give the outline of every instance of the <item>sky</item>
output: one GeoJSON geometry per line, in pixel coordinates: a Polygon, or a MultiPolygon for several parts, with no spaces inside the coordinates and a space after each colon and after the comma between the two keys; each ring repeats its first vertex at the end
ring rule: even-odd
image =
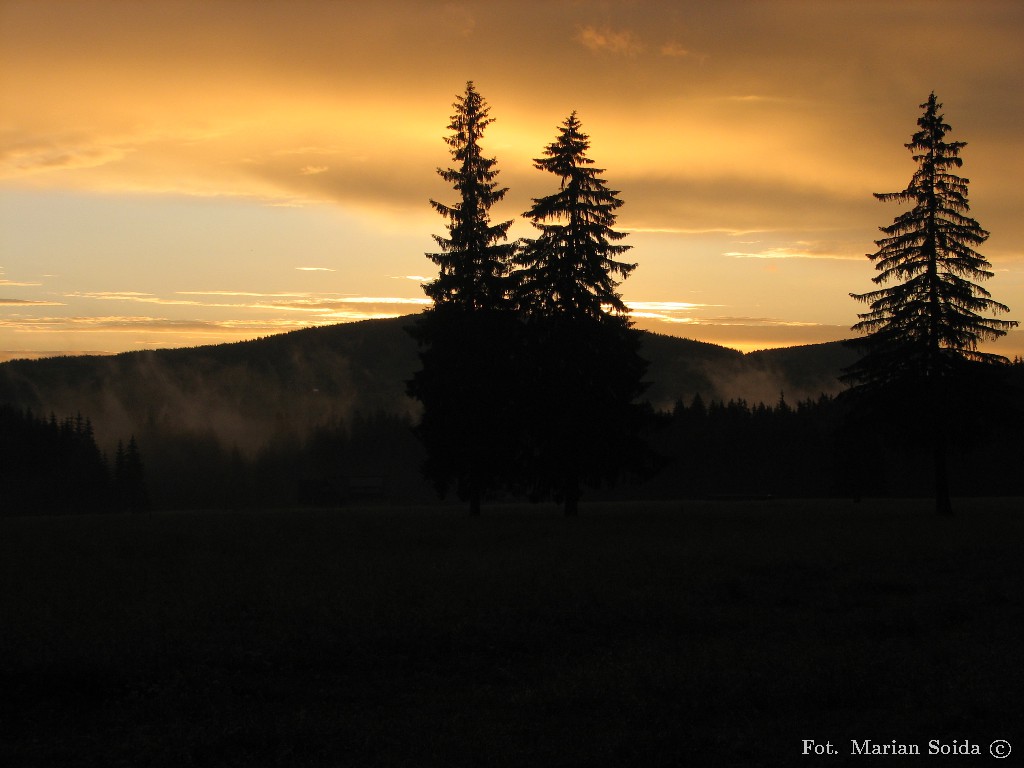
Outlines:
{"type": "MultiPolygon", "coordinates": [[[[506,2],[141,0],[0,0],[0,358],[126,351],[238,341],[315,325],[415,313],[427,304],[420,285],[437,273],[426,255],[446,224],[427,201],[457,202],[454,191],[435,172],[451,163],[445,137],[455,98],[472,79],[495,119],[481,142],[510,192],[491,212],[495,221],[514,219],[513,238],[535,232],[521,216],[535,198],[555,191],[558,180],[532,166],[573,109],[591,138],[590,156],[624,202],[617,218],[638,268],[619,288],[639,328],[749,350],[850,338],[862,306],[848,295],[872,290],[874,240],[904,207],[872,198],[872,193],[904,190],[915,168],[907,144],[929,93],[936,92],[954,140],[967,141],[961,174],[970,179],[971,214],[992,235],[980,249],[996,274],[983,285],[1012,311],[1002,319],[1024,319],[1024,45],[1024,4],[1016,0],[797,0],[555,0],[506,2]]],[[[1024,354],[1024,330],[986,347],[1007,356],[1024,354]]]]}

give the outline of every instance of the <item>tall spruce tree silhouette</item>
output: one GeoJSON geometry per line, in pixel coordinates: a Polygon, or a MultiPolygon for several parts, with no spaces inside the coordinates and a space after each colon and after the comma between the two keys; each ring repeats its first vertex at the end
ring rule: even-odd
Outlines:
{"type": "Polygon", "coordinates": [[[632,402],[646,387],[641,381],[648,364],[638,355],[639,341],[617,287],[637,266],[617,259],[631,247],[619,243],[626,235],[613,229],[621,202],[616,191],[610,190],[587,154],[590,144],[575,111],[562,123],[557,137],[535,162],[535,168],[556,175],[560,187],[553,194],[537,199],[525,215],[540,232],[538,238],[525,241],[516,256],[516,305],[526,318],[522,395],[527,404],[519,427],[534,499],[550,496],[563,503],[567,516],[577,515],[582,486],[610,482],[647,452],[642,450],[640,432],[645,410],[632,402]]]}
{"type": "Polygon", "coordinates": [[[843,379],[855,385],[852,393],[877,408],[883,402],[890,404],[890,411],[930,443],[934,470],[936,511],[943,515],[952,514],[947,463],[949,424],[954,411],[984,394],[970,389],[983,379],[977,365],[1009,362],[1004,357],[979,350],[979,343],[1002,336],[1018,323],[986,317],[980,313],[999,314],[1010,310],[975,282],[992,277],[991,264],[975,250],[990,235],[969,215],[968,180],[952,172],[962,166],[960,153],[966,142],[945,140],[951,128],[945,121],[934,92],[921,107],[923,113],[908,148],[918,166],[905,190],[873,195],[882,202],[912,203],[913,207],[896,217],[891,225],[879,228],[885,237],[875,242],[879,250],[869,256],[878,271],[872,282],[891,286],[851,296],[871,307],[852,328],[868,335],[853,343],[864,352],[860,360],[845,371],[843,379]]]}
{"type": "Polygon", "coordinates": [[[439,268],[439,277],[423,286],[433,305],[422,314],[410,331],[421,347],[421,368],[408,384],[408,393],[423,404],[423,415],[415,430],[428,452],[423,471],[443,496],[453,483],[460,498],[469,502],[471,515],[480,515],[481,496],[501,485],[516,452],[510,431],[513,414],[510,404],[511,357],[501,352],[512,337],[515,323],[509,298],[509,274],[515,244],[506,242],[511,220],[492,224],[489,211],[508,191],[497,184],[496,158],[484,156],[480,143],[485,130],[492,122],[488,105],[470,80],[464,94],[457,96],[447,138],[454,165],[437,173],[454,187],[459,201],[451,205],[431,200],[431,206],[447,220],[448,237],[434,235],[440,251],[426,254],[439,268]]]}
{"type": "Polygon", "coordinates": [[[615,243],[626,237],[626,233],[615,231],[616,211],[623,203],[600,176],[605,171],[592,167],[594,161],[586,156],[590,143],[574,110],[560,126],[558,138],[544,149],[545,157],[533,161],[536,168],[560,177],[560,189],[551,195],[533,200],[534,205],[524,214],[540,232],[539,238],[527,241],[515,259],[518,267],[516,295],[521,308],[536,316],[585,319],[622,324],[628,311],[615,289],[635,269],[636,264],[614,260],[632,247],[615,243]]]}

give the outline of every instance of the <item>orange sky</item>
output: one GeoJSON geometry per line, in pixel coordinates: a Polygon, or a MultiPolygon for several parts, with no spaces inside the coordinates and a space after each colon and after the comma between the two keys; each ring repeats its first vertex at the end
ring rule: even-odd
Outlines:
{"type": "MultiPolygon", "coordinates": [[[[871,290],[873,239],[901,210],[870,195],[904,188],[915,167],[906,148],[922,103],[934,88],[956,139],[967,141],[963,174],[971,179],[972,213],[993,236],[982,249],[997,273],[984,287],[1024,319],[1021,125],[1024,120],[1024,4],[1015,1],[791,2],[301,2],[62,2],[0,0],[0,357],[71,351],[117,351],[251,338],[307,325],[415,312],[425,300],[418,284],[435,270],[424,254],[444,225],[426,201],[455,199],[434,169],[449,160],[443,137],[455,95],[473,78],[497,119],[483,140],[510,191],[494,217],[516,218],[553,184],[531,165],[573,108],[592,137],[591,156],[625,202],[618,218],[639,268],[620,288],[640,327],[750,349],[844,338],[862,308],[847,294],[871,290]]],[[[1022,331],[992,347],[1003,354],[1024,354],[1022,331]]],[[[515,237],[533,232],[520,221],[515,237]]]]}

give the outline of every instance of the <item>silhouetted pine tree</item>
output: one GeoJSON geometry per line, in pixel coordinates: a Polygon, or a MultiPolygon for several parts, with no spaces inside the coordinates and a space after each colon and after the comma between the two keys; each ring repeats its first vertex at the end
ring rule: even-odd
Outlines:
{"type": "Polygon", "coordinates": [[[448,237],[433,235],[441,251],[426,254],[440,268],[438,277],[424,286],[425,293],[438,305],[455,305],[463,308],[488,310],[502,307],[508,299],[507,284],[514,244],[506,242],[511,220],[496,224],[490,222],[490,208],[505,196],[507,189],[497,184],[496,158],[485,157],[479,143],[485,130],[495,120],[489,116],[490,107],[469,80],[464,94],[457,97],[449,128],[453,133],[445,138],[457,167],[438,168],[437,173],[459,193],[459,203],[449,205],[430,199],[434,209],[448,220],[448,237]]]}
{"type": "Polygon", "coordinates": [[[534,200],[534,205],[524,214],[540,232],[539,238],[527,241],[515,260],[520,269],[517,273],[517,296],[521,306],[534,315],[592,319],[600,321],[625,316],[628,310],[615,289],[637,266],[614,259],[629,250],[629,245],[614,244],[627,234],[613,230],[617,210],[623,203],[600,176],[605,171],[591,167],[594,161],[586,156],[590,143],[574,110],[562,125],[557,139],[545,148],[545,157],[535,160],[535,168],[555,174],[560,180],[559,191],[534,200]]]}
{"type": "Polygon", "coordinates": [[[1018,323],[984,317],[981,313],[995,314],[1010,311],[974,281],[991,278],[990,263],[975,250],[989,235],[968,213],[968,180],[952,172],[963,164],[959,154],[966,143],[945,141],[950,129],[939,112],[941,106],[933,92],[923,105],[918,130],[907,145],[918,167],[905,191],[875,194],[879,201],[909,203],[914,207],[896,217],[891,225],[879,228],[886,236],[876,242],[879,250],[869,255],[879,273],[872,282],[893,285],[852,297],[871,306],[853,328],[868,335],[855,343],[864,351],[863,357],[846,371],[844,379],[856,385],[854,393],[877,405],[886,400],[928,438],[933,455],[937,512],[951,515],[946,457],[950,413],[983,394],[969,389],[983,372],[970,363],[1006,362],[1005,358],[978,350],[979,342],[999,338],[1018,323]]]}
{"type": "Polygon", "coordinates": [[[617,209],[623,204],[587,155],[590,144],[575,111],[561,125],[557,139],[548,145],[535,167],[559,177],[559,190],[537,200],[525,215],[541,233],[536,239],[526,241],[516,257],[516,304],[527,319],[522,366],[524,414],[519,426],[534,498],[552,497],[564,503],[566,515],[576,515],[582,486],[613,482],[624,469],[637,469],[649,457],[640,436],[650,411],[633,402],[645,389],[642,379],[648,363],[639,357],[639,334],[632,327],[617,287],[637,265],[615,260],[630,248],[617,243],[626,235],[613,229],[617,209]]]}
{"type": "Polygon", "coordinates": [[[502,485],[515,449],[509,432],[511,416],[512,351],[516,325],[509,301],[509,275],[514,244],[505,242],[511,221],[492,225],[489,211],[508,191],[498,186],[494,158],[485,157],[479,143],[486,127],[492,123],[488,105],[469,81],[464,95],[457,97],[449,129],[453,132],[446,138],[456,167],[437,170],[441,177],[452,184],[460,199],[452,206],[431,199],[431,204],[447,221],[448,237],[435,236],[440,252],[426,254],[439,268],[438,278],[423,287],[434,306],[423,312],[410,332],[420,343],[422,367],[408,384],[408,393],[423,404],[423,414],[416,430],[428,454],[423,468],[442,496],[453,483],[460,497],[469,501],[471,514],[479,514],[482,495],[502,485]]]}

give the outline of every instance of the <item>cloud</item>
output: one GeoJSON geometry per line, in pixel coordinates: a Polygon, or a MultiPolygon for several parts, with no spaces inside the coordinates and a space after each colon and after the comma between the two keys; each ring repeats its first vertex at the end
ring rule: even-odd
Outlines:
{"type": "Polygon", "coordinates": [[[139,316],[74,316],[68,317],[0,318],[0,328],[26,333],[35,332],[49,332],[144,331],[163,333],[200,332],[214,334],[224,331],[237,331],[277,333],[298,328],[308,327],[311,323],[271,319],[255,320],[215,320],[175,319],[139,316]]]}
{"type": "Polygon", "coordinates": [[[5,306],[62,306],[65,305],[61,302],[41,300],[26,300],[6,298],[0,297],[0,305],[5,306]]]}
{"type": "Polygon", "coordinates": [[[722,101],[744,104],[758,104],[791,102],[795,100],[781,97],[752,94],[745,94],[743,95],[730,95],[717,98],[722,101]]]}
{"type": "Polygon", "coordinates": [[[317,201],[327,201],[356,207],[402,211],[418,208],[429,210],[425,200],[437,195],[438,180],[433,171],[434,165],[444,160],[445,152],[441,142],[427,150],[418,142],[398,141],[395,147],[371,153],[369,159],[350,154],[336,157],[330,166],[316,166],[324,169],[315,173],[295,174],[292,160],[282,155],[263,153],[254,148],[258,161],[239,168],[239,186],[247,185],[254,189],[263,189],[267,198],[277,205],[301,205],[317,201]]]}
{"type": "Polygon", "coordinates": [[[746,317],[742,316],[736,317],[723,316],[706,318],[701,324],[724,326],[765,327],[819,327],[822,323],[793,321],[767,317],[746,317]]]}
{"type": "MultiPolygon", "coordinates": [[[[285,309],[314,310],[323,308],[330,309],[351,304],[371,304],[395,306],[417,306],[429,304],[430,299],[417,297],[387,297],[365,296],[350,294],[322,293],[267,293],[228,291],[178,291],[180,295],[199,296],[234,297],[246,299],[269,300],[234,304],[216,304],[212,306],[233,306],[264,309],[285,309]]],[[[200,302],[180,302],[197,304],[200,302]]]]}
{"type": "Polygon", "coordinates": [[[340,303],[372,303],[402,305],[426,305],[431,303],[429,299],[423,298],[389,297],[362,297],[353,296],[336,300],[340,303]]]}
{"type": "Polygon", "coordinates": [[[336,270],[331,268],[319,267],[296,267],[296,270],[300,271],[315,272],[335,272],[336,270]]]}
{"type": "Polygon", "coordinates": [[[678,227],[666,226],[652,227],[630,226],[617,226],[617,230],[625,232],[643,234],[688,235],[712,235],[717,234],[733,236],[739,236],[777,231],[781,231],[774,228],[762,227],[754,229],[738,229],[726,227],[678,227]]]}
{"type": "Polygon", "coordinates": [[[330,168],[327,166],[316,166],[308,165],[300,168],[300,175],[316,175],[327,172],[330,168]]]}
{"type": "Polygon", "coordinates": [[[632,56],[644,51],[644,46],[636,35],[630,31],[614,31],[608,28],[600,29],[588,25],[579,30],[576,40],[593,52],[606,52],[618,55],[632,56]]]}
{"type": "Polygon", "coordinates": [[[698,322],[692,315],[693,311],[702,309],[713,305],[675,301],[641,301],[625,299],[624,302],[628,308],[630,317],[636,319],[642,318],[677,324],[688,324],[698,322]]]}
{"type": "MultiPolygon", "coordinates": [[[[64,294],[67,298],[107,301],[123,301],[157,305],[240,310],[255,310],[288,313],[307,313],[318,316],[324,321],[335,319],[353,320],[399,316],[414,307],[427,306],[431,301],[424,297],[388,297],[325,293],[268,293],[233,291],[178,291],[175,295],[218,298],[222,301],[203,301],[195,299],[167,298],[148,293],[130,292],[76,292],[64,294]],[[240,301],[226,301],[235,298],[240,301]]],[[[193,322],[186,320],[165,320],[166,323],[193,322]]],[[[224,325],[215,327],[234,328],[229,320],[224,325]]],[[[290,321],[281,321],[288,325],[295,325],[290,321]]]]}
{"type": "Polygon", "coordinates": [[[68,298],[79,298],[99,300],[125,301],[163,305],[196,305],[200,302],[188,300],[162,298],[153,294],[147,293],[124,291],[100,291],[98,292],[68,292],[63,295],[68,298]]]}
{"type": "Polygon", "coordinates": [[[671,176],[647,174],[631,177],[618,183],[626,204],[621,215],[624,230],[702,234],[718,232],[732,234],[779,231],[846,230],[859,224],[868,232],[872,232],[879,215],[869,191],[854,186],[834,189],[803,181],[767,175],[681,175],[671,176]]]}
{"type": "MultiPolygon", "coordinates": [[[[330,155],[337,155],[342,153],[342,150],[336,147],[325,144],[319,145],[308,145],[278,149],[274,150],[271,154],[288,156],[291,155],[307,155],[311,156],[330,155]]],[[[257,162],[254,158],[246,158],[245,161],[250,163],[257,162]]]]}
{"type": "Polygon", "coordinates": [[[476,28],[476,19],[466,4],[461,3],[447,2],[443,7],[443,15],[446,26],[451,29],[458,35],[462,37],[468,37],[476,28]]]}
{"type": "Polygon", "coordinates": [[[319,313],[324,317],[343,317],[347,319],[377,317],[394,317],[408,311],[410,307],[426,306],[431,303],[429,299],[421,298],[349,296],[345,297],[326,297],[293,298],[295,299],[252,303],[243,306],[250,309],[275,310],[290,312],[300,312],[319,313]],[[359,306],[372,305],[376,309],[352,309],[353,305],[359,306]]]}
{"type": "Polygon", "coordinates": [[[270,297],[307,297],[312,294],[306,293],[272,293],[210,290],[212,291],[176,291],[175,293],[181,295],[212,296],[239,297],[257,297],[261,298],[270,297]]]}
{"type": "Polygon", "coordinates": [[[723,253],[723,255],[738,258],[773,260],[780,259],[812,259],[849,261],[854,260],[861,260],[862,254],[840,254],[816,251],[810,248],[773,247],[762,251],[746,252],[738,252],[734,251],[723,253]]]}
{"type": "Polygon", "coordinates": [[[660,48],[659,53],[663,56],[673,58],[685,58],[695,56],[692,52],[685,48],[677,42],[672,41],[664,43],[660,48]]]}
{"type": "Polygon", "coordinates": [[[46,141],[17,141],[0,152],[0,177],[14,177],[61,170],[71,170],[95,168],[121,160],[133,150],[127,147],[106,144],[79,133],[78,134],[56,135],[46,141]]]}
{"type": "Polygon", "coordinates": [[[0,267],[0,286],[13,287],[37,287],[41,285],[41,283],[33,282],[25,282],[8,280],[4,275],[5,271],[3,267],[0,267]]]}
{"type": "Polygon", "coordinates": [[[626,300],[625,302],[631,309],[646,310],[687,310],[717,305],[708,305],[708,304],[675,301],[646,301],[626,300]]]}
{"type": "Polygon", "coordinates": [[[645,301],[625,299],[631,319],[648,321],[644,327],[651,327],[650,321],[679,325],[757,328],[814,328],[821,323],[786,320],[781,318],[748,316],[717,316],[703,317],[703,310],[720,307],[724,305],[675,301],[645,301]]]}

